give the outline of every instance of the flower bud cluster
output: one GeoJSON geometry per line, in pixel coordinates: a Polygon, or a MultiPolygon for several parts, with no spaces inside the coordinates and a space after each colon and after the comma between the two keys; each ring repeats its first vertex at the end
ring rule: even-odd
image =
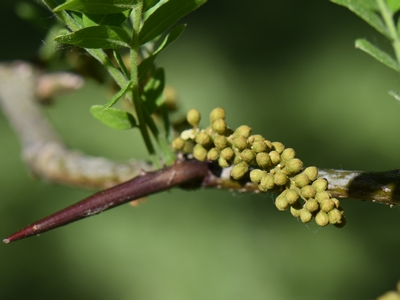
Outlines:
{"type": "Polygon", "coordinates": [[[303,162],[297,158],[294,149],[286,148],[281,142],[272,142],[257,134],[253,135],[249,126],[243,125],[234,130],[229,128],[225,120],[226,114],[224,108],[214,108],[210,114],[210,126],[201,130],[198,127],[200,120],[200,113],[192,108],[187,114],[187,122],[194,127],[184,131],[172,143],[173,148],[186,154],[192,154],[194,158],[200,161],[216,161],[223,169],[232,166],[231,177],[236,180],[240,180],[245,176],[249,176],[250,180],[257,185],[261,192],[274,191],[281,192],[274,202],[278,210],[289,210],[294,217],[298,218],[304,223],[308,223],[314,218],[316,223],[320,226],[331,224],[342,228],[346,222],[343,209],[340,207],[339,200],[331,197],[330,193],[327,191],[328,183],[325,179],[318,179],[318,171],[316,167],[303,168],[303,162]]]}

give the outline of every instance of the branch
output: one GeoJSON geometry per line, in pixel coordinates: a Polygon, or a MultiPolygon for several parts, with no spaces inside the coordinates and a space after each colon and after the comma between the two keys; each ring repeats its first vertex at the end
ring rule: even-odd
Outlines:
{"type": "MultiPolygon", "coordinates": [[[[30,171],[37,177],[53,182],[88,188],[107,188],[126,181],[139,175],[142,170],[151,171],[155,168],[146,162],[133,160],[125,164],[117,163],[104,158],[85,155],[80,152],[66,148],[61,139],[48,122],[42,112],[37,98],[37,94],[49,96],[49,75],[42,75],[39,70],[24,62],[13,62],[0,65],[0,106],[4,114],[8,118],[22,145],[22,156],[30,171]]],[[[64,75],[64,79],[69,78],[64,75]]],[[[64,85],[68,85],[68,80],[64,85]]]]}

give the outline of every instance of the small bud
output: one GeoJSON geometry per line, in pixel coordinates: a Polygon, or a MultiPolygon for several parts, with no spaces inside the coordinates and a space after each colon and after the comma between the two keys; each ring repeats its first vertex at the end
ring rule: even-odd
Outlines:
{"type": "Polygon", "coordinates": [[[247,139],[250,135],[252,130],[251,127],[250,127],[246,125],[241,125],[243,126],[239,126],[234,132],[234,136],[242,136],[247,139]]]}
{"type": "Polygon", "coordinates": [[[253,135],[249,136],[248,140],[247,141],[251,146],[254,142],[259,141],[263,141],[265,140],[263,136],[256,134],[258,135],[253,135]]]}
{"type": "Polygon", "coordinates": [[[330,199],[334,202],[335,208],[339,208],[340,207],[340,203],[338,199],[336,198],[332,198],[330,199]]]}
{"type": "Polygon", "coordinates": [[[250,180],[255,183],[259,183],[260,182],[262,177],[266,174],[267,174],[266,171],[265,171],[258,169],[253,169],[250,173],[250,180]]]}
{"type": "Polygon", "coordinates": [[[185,145],[185,141],[180,137],[178,137],[173,140],[171,145],[173,149],[178,151],[183,150],[183,149],[185,145]]]}
{"type": "Polygon", "coordinates": [[[256,153],[264,152],[267,148],[267,145],[263,142],[265,141],[255,141],[252,146],[252,150],[256,153]]]}
{"type": "Polygon", "coordinates": [[[271,159],[268,153],[264,152],[260,152],[262,153],[257,153],[256,157],[256,161],[259,167],[266,169],[267,167],[271,166],[271,159]]]}
{"type": "Polygon", "coordinates": [[[224,134],[227,128],[227,124],[226,124],[225,120],[221,119],[218,119],[213,122],[212,127],[215,132],[221,135],[225,135],[224,134]]]}
{"type": "Polygon", "coordinates": [[[315,218],[315,222],[320,226],[322,227],[328,225],[329,223],[329,219],[327,213],[324,211],[319,211],[316,216],[315,218]]]}
{"type": "Polygon", "coordinates": [[[272,142],[272,144],[274,148],[279,154],[282,153],[285,147],[282,143],[278,142],[272,142]]]}
{"type": "Polygon", "coordinates": [[[316,180],[318,175],[318,169],[314,166],[310,166],[312,167],[307,167],[303,172],[304,174],[308,176],[308,178],[312,181],[316,180]]]}
{"type": "Polygon", "coordinates": [[[294,180],[297,187],[301,188],[309,184],[310,182],[309,178],[305,174],[301,173],[302,174],[297,175],[294,180]]]}
{"type": "Polygon", "coordinates": [[[232,148],[228,147],[224,149],[220,152],[220,156],[224,159],[228,161],[232,159],[234,155],[234,150],[233,152],[232,148]]]}
{"type": "Polygon", "coordinates": [[[275,165],[279,164],[281,159],[280,158],[280,154],[276,151],[275,150],[270,152],[269,151],[269,155],[271,159],[272,164],[275,165]]]}
{"type": "Polygon", "coordinates": [[[233,167],[231,171],[231,176],[236,180],[238,180],[244,176],[248,171],[248,164],[244,162],[241,162],[233,167]]]}
{"type": "Polygon", "coordinates": [[[321,203],[324,199],[330,199],[331,196],[329,192],[325,191],[321,192],[316,193],[315,198],[317,201],[321,203]]]}
{"type": "Polygon", "coordinates": [[[284,195],[283,197],[282,194],[278,196],[275,201],[275,206],[276,206],[278,210],[282,211],[286,210],[289,206],[289,205],[284,195]]]}
{"type": "Polygon", "coordinates": [[[215,147],[221,150],[229,146],[229,143],[226,137],[219,135],[216,138],[215,136],[214,143],[215,147]]]}
{"type": "Polygon", "coordinates": [[[203,130],[197,134],[195,139],[196,143],[200,144],[205,147],[210,146],[212,142],[210,135],[209,135],[203,130]]]}
{"type": "Polygon", "coordinates": [[[307,198],[312,198],[316,195],[316,191],[315,191],[314,187],[313,187],[309,185],[302,187],[301,190],[301,194],[304,198],[309,199],[307,198]]]}
{"type": "Polygon", "coordinates": [[[296,153],[295,153],[294,149],[290,148],[285,148],[287,149],[284,149],[281,155],[281,159],[285,161],[288,161],[294,158],[295,158],[296,153]]]}
{"type": "Polygon", "coordinates": [[[214,161],[218,159],[220,154],[220,150],[216,148],[212,148],[208,151],[207,155],[207,159],[211,161],[214,161]]]}
{"type": "Polygon", "coordinates": [[[321,210],[327,212],[327,213],[331,211],[335,206],[334,202],[330,199],[326,199],[322,200],[320,204],[321,210]]]}
{"type": "Polygon", "coordinates": [[[285,170],[290,174],[295,174],[299,173],[302,170],[303,166],[303,162],[299,159],[297,158],[295,158],[288,161],[287,162],[285,166],[285,170]]]}
{"type": "Polygon", "coordinates": [[[296,209],[295,207],[291,206],[290,209],[290,211],[293,216],[297,218],[301,216],[300,215],[302,209],[296,209]]]}
{"type": "Polygon", "coordinates": [[[201,117],[201,116],[198,110],[194,109],[190,109],[187,113],[187,116],[186,116],[188,123],[194,127],[197,127],[200,121],[201,117]]]}
{"type": "Polygon", "coordinates": [[[210,124],[211,124],[215,123],[213,122],[219,119],[225,119],[226,115],[226,113],[224,109],[220,107],[213,109],[210,114],[210,124]]]}
{"type": "Polygon", "coordinates": [[[218,162],[219,166],[223,168],[227,168],[228,167],[232,165],[226,160],[220,156],[219,155],[218,162]]]}
{"type": "Polygon", "coordinates": [[[328,186],[328,183],[326,179],[320,178],[322,179],[318,179],[313,182],[312,185],[315,189],[318,192],[322,192],[326,190],[328,186]]]}
{"type": "Polygon", "coordinates": [[[251,150],[249,149],[245,149],[241,152],[240,156],[244,162],[250,163],[253,159],[254,161],[255,156],[254,152],[251,150]]]}
{"type": "Polygon", "coordinates": [[[235,151],[234,159],[233,160],[233,164],[235,165],[240,163],[244,161],[243,160],[238,152],[235,151]]]}
{"type": "Polygon", "coordinates": [[[285,196],[287,200],[287,202],[290,204],[288,205],[292,205],[296,203],[299,197],[299,195],[297,191],[293,189],[289,189],[289,191],[288,189],[285,196]]]}
{"type": "Polygon", "coordinates": [[[277,186],[281,186],[285,185],[288,181],[288,177],[283,173],[281,172],[277,172],[279,173],[274,174],[274,182],[277,186]]]}
{"type": "Polygon", "coordinates": [[[259,186],[259,187],[261,186],[263,191],[269,190],[273,188],[275,186],[274,182],[274,178],[273,175],[269,174],[265,174],[261,179],[259,186]]]}
{"type": "Polygon", "coordinates": [[[329,223],[334,224],[340,223],[342,219],[342,213],[337,209],[335,208],[328,212],[329,223]]]}
{"type": "Polygon", "coordinates": [[[267,146],[268,152],[272,150],[273,148],[273,147],[272,143],[268,140],[264,140],[264,141],[267,146]]]}
{"type": "Polygon", "coordinates": [[[202,145],[198,144],[196,144],[193,149],[193,154],[194,158],[200,161],[205,161],[207,157],[207,151],[202,145]]]}
{"type": "Polygon", "coordinates": [[[312,217],[312,214],[306,209],[301,209],[300,212],[300,218],[303,223],[307,223],[311,221],[312,217]]]}
{"type": "Polygon", "coordinates": [[[313,198],[311,198],[306,201],[305,207],[309,212],[313,212],[318,210],[319,208],[319,203],[313,198]]]}
{"type": "Polygon", "coordinates": [[[194,143],[191,141],[185,141],[185,144],[183,149],[182,152],[186,154],[193,153],[194,143]]]}
{"type": "Polygon", "coordinates": [[[243,150],[247,148],[248,148],[248,146],[246,138],[242,136],[236,136],[233,141],[233,145],[239,150],[243,150]]]}

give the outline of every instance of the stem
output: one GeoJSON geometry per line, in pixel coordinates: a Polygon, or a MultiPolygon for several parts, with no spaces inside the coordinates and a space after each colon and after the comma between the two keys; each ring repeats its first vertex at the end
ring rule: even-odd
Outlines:
{"type": "Polygon", "coordinates": [[[377,3],[379,7],[382,17],[387,27],[390,36],[392,40],[392,46],[394,50],[396,57],[398,63],[400,63],[400,39],[395,25],[393,19],[393,14],[392,12],[387,5],[386,1],[384,0],[377,0],[377,3]]]}
{"type": "Polygon", "coordinates": [[[132,96],[134,105],[136,110],[137,116],[139,123],[139,128],[141,132],[142,136],[152,160],[155,164],[160,166],[156,156],[155,150],[151,141],[147,128],[146,124],[147,124],[144,110],[139,91],[138,65],[139,57],[139,37],[140,25],[142,18],[143,1],[139,0],[132,12],[133,20],[133,33],[130,53],[131,75],[131,79],[133,83],[132,96]]]}

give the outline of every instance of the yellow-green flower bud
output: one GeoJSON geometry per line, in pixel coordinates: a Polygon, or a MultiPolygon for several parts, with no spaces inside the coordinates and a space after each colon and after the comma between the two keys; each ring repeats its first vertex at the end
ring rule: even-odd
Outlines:
{"type": "Polygon", "coordinates": [[[334,202],[330,199],[325,199],[323,200],[322,200],[320,204],[321,210],[326,212],[330,212],[335,206],[334,202]]]}
{"type": "Polygon", "coordinates": [[[211,161],[214,161],[218,159],[220,154],[220,150],[214,147],[215,148],[212,148],[208,151],[207,155],[207,159],[211,161]]]}
{"type": "Polygon", "coordinates": [[[266,169],[267,167],[271,166],[271,159],[268,153],[264,152],[260,152],[262,153],[257,153],[256,157],[256,161],[259,167],[266,169]]]}
{"type": "Polygon", "coordinates": [[[250,127],[246,125],[241,125],[243,126],[239,126],[234,132],[234,136],[242,136],[247,139],[250,135],[252,130],[251,127],[250,127]]]}
{"type": "Polygon", "coordinates": [[[234,155],[234,152],[232,148],[228,147],[224,149],[220,152],[220,156],[224,159],[228,161],[232,159],[234,155]]]}
{"type": "Polygon", "coordinates": [[[281,159],[280,160],[280,155],[277,151],[273,150],[274,151],[269,152],[269,155],[271,159],[272,164],[275,165],[279,164],[281,159]]]}
{"type": "Polygon", "coordinates": [[[233,159],[233,164],[235,164],[235,165],[240,163],[244,161],[243,160],[240,155],[241,154],[235,151],[234,160],[233,159]]]}
{"type": "Polygon", "coordinates": [[[171,145],[173,149],[178,151],[183,150],[183,149],[185,145],[185,141],[180,137],[178,137],[173,140],[171,145]]]}
{"type": "Polygon", "coordinates": [[[330,199],[331,196],[329,192],[325,191],[321,192],[316,193],[315,198],[317,201],[321,203],[324,199],[330,199]]]}
{"type": "Polygon", "coordinates": [[[292,206],[291,205],[290,210],[291,214],[295,217],[297,218],[300,217],[300,212],[301,214],[302,209],[298,209],[292,206]]]}
{"type": "Polygon", "coordinates": [[[289,205],[292,205],[296,203],[299,197],[299,195],[297,191],[293,189],[288,189],[285,195],[285,196],[289,205]]]}
{"type": "Polygon", "coordinates": [[[274,178],[272,174],[266,173],[261,179],[259,186],[260,189],[260,185],[263,191],[270,190],[275,186],[274,182],[274,178]]]}
{"type": "Polygon", "coordinates": [[[185,141],[185,144],[183,149],[182,152],[186,154],[193,153],[194,143],[191,141],[185,141]]]}
{"type": "Polygon", "coordinates": [[[227,129],[227,125],[224,119],[218,119],[213,122],[212,127],[215,132],[221,135],[225,135],[224,134],[227,129]]]}
{"type": "Polygon", "coordinates": [[[245,162],[241,162],[233,167],[231,171],[231,176],[236,180],[238,180],[244,176],[248,171],[248,164],[245,162]]]}
{"type": "Polygon", "coordinates": [[[187,116],[186,116],[188,123],[194,127],[197,127],[200,121],[201,117],[201,116],[199,111],[195,109],[191,109],[187,112],[187,116]]]}
{"type": "Polygon", "coordinates": [[[309,184],[310,182],[309,178],[304,174],[302,173],[298,175],[294,178],[294,181],[297,187],[301,188],[309,184]]]}
{"type": "Polygon", "coordinates": [[[343,228],[347,223],[347,221],[345,217],[343,215],[340,223],[335,223],[334,226],[338,228],[343,228]]]}
{"type": "Polygon", "coordinates": [[[213,109],[210,114],[210,124],[213,124],[213,122],[219,119],[225,119],[226,115],[226,113],[224,109],[220,107],[213,109]]]}
{"type": "Polygon", "coordinates": [[[268,152],[272,150],[273,148],[272,142],[268,140],[264,140],[264,141],[267,146],[268,152]]]}
{"type": "Polygon", "coordinates": [[[264,137],[258,134],[254,135],[249,136],[249,137],[247,141],[251,146],[254,142],[259,141],[263,141],[265,140],[264,137]]]}
{"type": "Polygon", "coordinates": [[[215,147],[221,150],[229,146],[229,143],[227,138],[223,136],[219,135],[215,137],[214,142],[215,147]]]}
{"type": "Polygon", "coordinates": [[[329,219],[327,213],[324,211],[319,211],[316,216],[315,218],[315,222],[320,226],[322,227],[328,225],[329,223],[329,219]]]}
{"type": "Polygon", "coordinates": [[[240,154],[240,156],[244,162],[250,163],[253,159],[254,161],[255,156],[254,152],[252,150],[248,149],[244,149],[240,154]]]}
{"type": "Polygon", "coordinates": [[[289,174],[295,174],[299,173],[302,170],[303,166],[303,162],[299,159],[297,157],[286,162],[285,169],[289,174]]]}
{"type": "Polygon", "coordinates": [[[265,141],[255,141],[252,146],[252,150],[256,153],[264,152],[267,148],[267,145],[263,142],[265,141]]]}
{"type": "Polygon", "coordinates": [[[228,161],[221,157],[221,154],[218,159],[218,163],[220,167],[225,168],[229,167],[230,165],[231,167],[231,163],[228,162],[228,161]]]}
{"type": "Polygon", "coordinates": [[[275,202],[275,206],[276,206],[278,210],[282,211],[286,210],[289,206],[289,205],[285,197],[285,196],[280,195],[276,198],[275,202]]]}
{"type": "Polygon", "coordinates": [[[334,202],[335,208],[339,208],[340,207],[340,203],[338,199],[336,198],[332,198],[330,199],[334,202]]]}
{"type": "Polygon", "coordinates": [[[315,191],[314,187],[313,187],[309,185],[302,187],[301,190],[301,194],[304,198],[309,199],[307,198],[312,198],[316,195],[316,191],[315,191]]]}
{"type": "Polygon", "coordinates": [[[241,136],[236,136],[233,141],[233,145],[239,150],[243,150],[247,148],[248,148],[247,139],[245,137],[241,136]]]}
{"type": "Polygon", "coordinates": [[[207,147],[211,145],[212,141],[210,135],[209,135],[203,130],[197,134],[195,139],[196,143],[200,144],[205,147],[207,147]]]}
{"type": "Polygon", "coordinates": [[[272,144],[274,148],[279,154],[282,153],[285,148],[285,147],[282,143],[278,142],[272,142],[272,144]]]}
{"type": "Polygon", "coordinates": [[[288,161],[294,158],[295,158],[296,153],[295,153],[294,149],[290,148],[285,148],[287,149],[284,149],[281,155],[281,159],[285,161],[288,161]]]}
{"type": "Polygon", "coordinates": [[[326,180],[322,178],[320,179],[318,179],[313,182],[312,185],[315,189],[318,192],[322,192],[326,190],[328,186],[328,184],[327,180],[326,180]]]}
{"type": "Polygon", "coordinates": [[[314,166],[309,166],[311,167],[307,167],[303,172],[304,174],[308,176],[308,178],[312,181],[316,180],[318,175],[318,169],[314,166]]]}
{"type": "Polygon", "coordinates": [[[265,171],[258,169],[253,169],[250,173],[250,180],[255,183],[259,183],[260,182],[262,177],[266,174],[266,171],[265,171]]]}
{"type": "Polygon", "coordinates": [[[303,223],[307,223],[311,221],[312,217],[311,211],[310,213],[307,209],[301,209],[300,212],[300,218],[303,223]]]}
{"type": "Polygon", "coordinates": [[[196,144],[193,149],[193,154],[194,158],[200,161],[205,161],[207,157],[207,151],[202,145],[198,144],[196,144]]]}
{"type": "Polygon", "coordinates": [[[329,223],[334,224],[340,223],[342,219],[342,213],[337,209],[335,208],[328,212],[329,223]]]}
{"type": "Polygon", "coordinates": [[[272,176],[274,176],[274,182],[277,186],[281,186],[285,185],[288,181],[288,177],[283,173],[282,172],[278,172],[272,176]]]}
{"type": "Polygon", "coordinates": [[[311,198],[306,201],[305,207],[309,212],[313,212],[318,210],[319,208],[319,203],[313,198],[311,198]]]}

